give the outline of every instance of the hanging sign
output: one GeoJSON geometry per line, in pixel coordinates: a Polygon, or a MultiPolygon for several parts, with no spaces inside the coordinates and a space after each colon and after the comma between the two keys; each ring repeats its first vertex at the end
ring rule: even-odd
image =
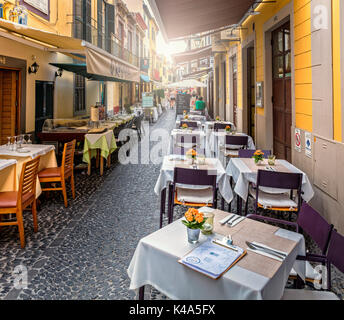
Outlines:
{"type": "Polygon", "coordinates": [[[301,152],[301,133],[300,129],[295,128],[295,150],[299,152],[301,152]]]}
{"type": "Polygon", "coordinates": [[[311,133],[309,132],[305,132],[305,154],[306,156],[311,158],[312,156],[312,150],[311,133]]]}

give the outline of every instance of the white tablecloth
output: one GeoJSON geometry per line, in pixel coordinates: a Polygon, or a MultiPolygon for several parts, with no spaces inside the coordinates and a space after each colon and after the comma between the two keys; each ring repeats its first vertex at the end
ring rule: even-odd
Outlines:
{"type": "Polygon", "coordinates": [[[8,167],[17,163],[17,161],[13,159],[7,159],[9,160],[1,159],[0,160],[0,171],[3,170],[8,167]]]}
{"type": "MultiPolygon", "coordinates": [[[[200,137],[200,148],[206,149],[206,145],[205,134],[203,131],[197,130],[192,130],[192,132],[188,131],[190,130],[182,129],[173,129],[171,132],[170,138],[169,145],[167,150],[169,150],[169,154],[173,154],[173,148],[176,142],[176,138],[177,134],[182,134],[186,136],[189,135],[199,135],[200,137]]],[[[192,147],[187,145],[189,144],[186,142],[185,144],[187,149],[192,147]]]]}
{"type": "MultiPolygon", "coordinates": [[[[256,183],[257,179],[257,172],[252,171],[240,158],[231,158],[227,166],[226,171],[229,176],[232,176],[236,184],[234,190],[236,194],[246,201],[248,193],[249,182],[256,183]]],[[[287,161],[285,160],[276,160],[278,161],[293,173],[303,173],[302,186],[302,190],[303,192],[302,197],[307,203],[312,199],[314,195],[314,191],[310,182],[307,175],[287,161]]]]}
{"type": "MultiPolygon", "coordinates": [[[[227,203],[231,202],[233,198],[233,193],[230,184],[229,178],[226,173],[224,168],[219,160],[214,158],[206,158],[207,164],[211,165],[212,167],[216,168],[217,176],[217,180],[218,188],[220,193],[227,203]]],[[[165,156],[163,162],[158,179],[155,186],[154,190],[157,195],[160,195],[161,191],[165,188],[167,188],[170,182],[173,182],[174,169],[175,165],[175,161],[169,160],[169,156],[165,156]]],[[[189,167],[192,168],[192,166],[189,167]]]]}
{"type": "MultiPolygon", "coordinates": [[[[206,121],[205,123],[204,121],[205,132],[207,137],[207,141],[209,141],[210,136],[211,132],[213,132],[214,125],[215,121],[206,121]]],[[[231,122],[227,121],[224,123],[228,123],[234,128],[235,128],[234,124],[231,122]]]]}
{"type": "MultiPolygon", "coordinates": [[[[289,274],[298,255],[305,255],[304,237],[300,234],[282,229],[277,230],[275,235],[295,241],[296,245],[292,251],[287,257],[273,277],[269,278],[235,265],[220,278],[216,281],[210,278],[186,267],[177,262],[182,257],[189,252],[196,246],[188,243],[186,229],[180,219],[140,240],[127,271],[131,280],[130,285],[131,290],[137,289],[144,285],[151,285],[171,299],[220,300],[247,299],[281,299],[289,274]]],[[[201,234],[200,242],[206,241],[207,237],[201,234]]]]}
{"type": "Polygon", "coordinates": [[[42,156],[46,154],[52,150],[55,150],[55,147],[52,145],[32,144],[23,144],[21,150],[29,150],[29,152],[20,152],[20,149],[16,151],[9,151],[7,145],[4,145],[0,146],[0,155],[8,156],[21,157],[30,157],[33,159],[38,156],[42,156]]]}
{"type": "MultiPolygon", "coordinates": [[[[219,157],[219,146],[224,146],[225,144],[225,138],[227,134],[226,132],[216,132],[212,131],[210,134],[208,141],[208,146],[210,151],[214,153],[216,157],[219,157]]],[[[253,150],[255,149],[255,145],[251,136],[248,136],[248,149],[252,149],[253,150]]],[[[246,134],[242,133],[237,133],[234,135],[238,135],[247,136],[246,134]]],[[[230,147],[234,149],[239,148],[238,146],[232,146],[230,147]]]]}
{"type": "MultiPolygon", "coordinates": [[[[184,121],[189,121],[197,122],[197,125],[199,129],[202,129],[202,123],[200,121],[188,120],[190,119],[184,121]]],[[[179,128],[180,126],[181,121],[182,121],[184,120],[176,120],[176,128],[179,128]]]]}

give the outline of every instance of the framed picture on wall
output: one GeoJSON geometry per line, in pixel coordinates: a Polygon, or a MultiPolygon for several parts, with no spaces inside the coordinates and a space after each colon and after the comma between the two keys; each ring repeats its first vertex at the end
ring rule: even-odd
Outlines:
{"type": "Polygon", "coordinates": [[[256,106],[262,108],[264,107],[264,103],[263,86],[263,82],[257,82],[256,85],[256,106]]]}

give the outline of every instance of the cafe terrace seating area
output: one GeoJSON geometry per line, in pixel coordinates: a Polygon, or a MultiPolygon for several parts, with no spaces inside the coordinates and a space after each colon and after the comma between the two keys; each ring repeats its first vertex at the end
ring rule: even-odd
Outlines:
{"type": "MultiPolygon", "coordinates": [[[[0,147],[1,190],[0,197],[0,295],[2,299],[245,299],[343,299],[344,293],[343,237],[316,211],[307,204],[314,196],[314,191],[306,174],[285,160],[274,158],[270,150],[263,150],[256,164],[252,157],[258,154],[252,138],[236,130],[235,125],[187,111],[176,117],[174,110],[166,110],[149,130],[164,129],[171,131],[167,151],[160,164],[135,164],[123,165],[117,162],[116,155],[121,143],[112,128],[102,133],[85,133],[83,160],[87,165],[87,170],[76,170],[77,139],[64,142],[59,156],[54,145],[23,143],[16,151],[5,145],[0,147]],[[215,280],[178,263],[188,252],[215,236],[219,242],[231,236],[232,244],[246,251],[240,260],[215,280]],[[200,234],[197,244],[188,242],[186,227],[180,222],[188,208],[196,208],[205,215],[214,218],[209,235],[200,234]],[[30,283],[27,289],[17,290],[13,288],[13,269],[21,263],[28,269],[30,283]],[[322,278],[319,291],[315,266],[323,263],[328,274],[322,278]],[[98,140],[93,136],[102,135],[98,140]]],[[[132,119],[144,121],[139,114],[133,116],[129,127],[139,131],[142,126],[132,119]]],[[[147,133],[141,132],[141,141],[147,137],[147,133]]]]}

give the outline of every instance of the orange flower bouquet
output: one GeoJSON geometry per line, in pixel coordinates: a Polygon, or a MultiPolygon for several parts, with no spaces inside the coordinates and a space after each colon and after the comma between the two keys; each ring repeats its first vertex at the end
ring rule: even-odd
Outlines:
{"type": "Polygon", "coordinates": [[[215,120],[218,121],[220,121],[220,117],[218,116],[216,116],[215,120]]]}
{"type": "Polygon", "coordinates": [[[186,120],[190,117],[189,116],[185,114],[184,116],[184,120],[185,118],[186,120]]]}
{"type": "Polygon", "coordinates": [[[194,208],[190,208],[186,211],[185,215],[185,219],[187,220],[182,220],[182,223],[187,227],[191,229],[198,229],[202,230],[203,228],[204,222],[205,224],[206,219],[203,214],[196,209],[194,208]]]}
{"type": "Polygon", "coordinates": [[[187,156],[193,159],[196,159],[197,155],[197,154],[196,150],[192,149],[189,149],[186,153],[187,156]]]}
{"type": "Polygon", "coordinates": [[[184,123],[181,128],[183,129],[187,129],[188,127],[189,126],[185,123],[184,123]]]}
{"type": "Polygon", "coordinates": [[[256,164],[258,164],[262,162],[263,160],[264,153],[260,150],[256,150],[253,156],[253,158],[256,164]]]}
{"type": "Polygon", "coordinates": [[[229,125],[228,124],[225,128],[225,130],[227,133],[231,132],[231,126],[229,125]]]}

